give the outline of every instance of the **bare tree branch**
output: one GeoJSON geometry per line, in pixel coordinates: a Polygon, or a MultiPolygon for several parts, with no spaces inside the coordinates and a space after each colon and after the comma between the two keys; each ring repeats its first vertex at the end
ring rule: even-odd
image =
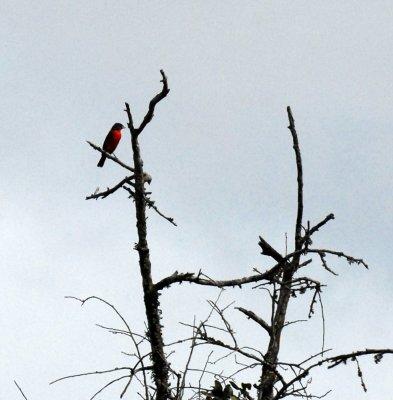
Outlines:
{"type": "Polygon", "coordinates": [[[220,340],[213,337],[209,336],[205,333],[201,332],[198,338],[207,343],[213,345],[220,347],[222,347],[240,354],[247,358],[252,359],[259,362],[262,365],[266,364],[265,363],[263,359],[249,352],[247,352],[242,348],[241,348],[227,344],[220,340]]]}
{"type": "Polygon", "coordinates": [[[134,168],[131,167],[124,163],[112,154],[108,153],[100,148],[100,147],[89,141],[86,142],[94,149],[105,155],[107,158],[113,161],[121,166],[126,169],[134,173],[134,168]]]}
{"type": "MultiPolygon", "coordinates": [[[[100,324],[96,324],[96,326],[103,329],[108,331],[113,334],[122,334],[127,336],[131,336],[130,335],[128,331],[115,328],[108,327],[100,324]]],[[[149,341],[149,339],[145,336],[141,334],[133,332],[132,331],[132,335],[138,337],[144,341],[149,341]]]]}
{"type": "Polygon", "coordinates": [[[128,115],[129,119],[129,123],[128,125],[132,134],[134,134],[137,136],[142,132],[145,127],[152,119],[154,115],[155,106],[162,100],[167,96],[170,90],[168,87],[167,79],[165,73],[161,68],[160,72],[162,77],[161,83],[163,84],[161,92],[159,93],[150,101],[148,110],[139,128],[135,128],[133,124],[133,120],[128,103],[126,103],[126,111],[128,115]]]}
{"type": "Polygon", "coordinates": [[[323,267],[325,269],[332,274],[336,276],[338,276],[338,274],[329,267],[326,261],[325,256],[326,254],[322,252],[318,253],[319,256],[323,267]]]}
{"type": "Polygon", "coordinates": [[[297,133],[295,127],[295,122],[290,108],[288,105],[287,109],[289,124],[288,128],[292,134],[293,142],[293,148],[295,152],[297,171],[297,178],[298,188],[297,192],[298,196],[297,201],[297,212],[295,236],[295,250],[300,250],[302,243],[301,234],[303,211],[303,173],[302,162],[299,144],[297,133]]]}
{"type": "Polygon", "coordinates": [[[306,368],[298,375],[290,381],[285,384],[277,393],[272,400],[277,400],[284,397],[286,390],[290,387],[295,383],[305,378],[309,373],[313,369],[327,363],[332,363],[332,365],[328,366],[328,369],[333,368],[342,363],[346,363],[347,360],[351,360],[355,361],[356,357],[367,355],[381,356],[385,354],[393,354],[393,349],[366,349],[362,351],[356,351],[351,353],[343,354],[323,359],[318,362],[313,364],[306,368]]]}
{"type": "MultiPolygon", "coordinates": [[[[181,273],[176,271],[171,275],[163,279],[155,284],[156,290],[161,290],[175,283],[179,283],[188,282],[206,286],[212,286],[220,288],[227,287],[233,287],[237,286],[240,287],[245,284],[257,282],[264,280],[271,282],[273,281],[275,276],[279,274],[283,268],[285,264],[287,264],[291,258],[301,253],[301,251],[297,251],[289,254],[285,257],[283,257],[278,253],[274,253],[274,259],[278,258],[278,263],[274,266],[264,272],[260,272],[258,269],[254,268],[254,271],[258,272],[258,274],[240,278],[225,280],[216,280],[209,277],[200,271],[196,274],[191,272],[181,273]]],[[[312,260],[307,260],[298,266],[301,267],[308,265],[312,260]]]]}
{"type": "Polygon", "coordinates": [[[117,309],[112,304],[105,300],[97,296],[92,296],[82,299],[72,296],[66,296],[65,298],[77,300],[77,301],[81,302],[81,307],[90,300],[96,300],[105,304],[113,310],[118,316],[122,321],[125,326],[130,337],[136,349],[138,356],[139,361],[142,367],[141,370],[143,374],[144,385],[146,393],[146,400],[150,399],[149,398],[148,392],[147,377],[145,371],[145,367],[143,362],[143,358],[141,354],[139,349],[139,345],[136,340],[133,333],[130,328],[130,327],[125,319],[117,309]]]}
{"type": "Polygon", "coordinates": [[[241,307],[235,307],[235,308],[257,323],[267,331],[270,336],[272,332],[271,327],[271,326],[265,322],[262,318],[258,316],[252,311],[245,309],[241,307]]]}
{"type": "Polygon", "coordinates": [[[316,253],[320,255],[324,256],[328,254],[334,255],[338,257],[344,257],[347,261],[350,264],[355,263],[359,265],[363,265],[366,269],[370,269],[368,265],[364,260],[359,258],[355,258],[346,254],[342,252],[325,249],[308,249],[307,252],[310,253],[316,253]]]}
{"type": "Polygon", "coordinates": [[[111,188],[109,188],[105,191],[91,194],[91,195],[86,197],[86,200],[93,199],[105,198],[119,189],[122,188],[125,183],[132,184],[131,180],[134,178],[134,175],[130,176],[127,176],[117,184],[111,188]]]}
{"type": "Polygon", "coordinates": [[[313,227],[308,231],[307,231],[305,236],[302,239],[303,244],[305,242],[317,231],[328,222],[331,220],[333,220],[335,217],[333,213],[332,213],[327,216],[320,222],[313,227]]]}
{"type": "MultiPolygon", "coordinates": [[[[151,200],[146,194],[144,197],[146,203],[148,207],[153,209],[159,215],[163,218],[165,219],[172,224],[172,225],[177,226],[177,225],[172,217],[169,217],[163,214],[158,208],[155,204],[155,201],[151,200]]],[[[122,188],[128,192],[130,196],[129,197],[134,199],[135,193],[133,190],[126,186],[122,186],[124,187],[122,188]]]]}
{"type": "Polygon", "coordinates": [[[355,361],[357,365],[357,374],[360,380],[362,388],[363,388],[364,392],[367,392],[367,388],[364,381],[363,377],[363,373],[360,367],[360,365],[358,360],[355,356],[355,361]]]}
{"type": "Polygon", "coordinates": [[[116,378],[106,384],[100,389],[95,393],[94,394],[89,400],[92,400],[110,386],[115,383],[123,379],[129,378],[129,375],[125,375],[118,378],[116,378]]]}
{"type": "Polygon", "coordinates": [[[235,279],[225,280],[216,280],[203,278],[200,276],[205,276],[200,273],[196,275],[193,273],[178,273],[176,270],[175,273],[168,277],[164,278],[155,285],[156,290],[161,290],[164,288],[168,287],[174,283],[188,282],[206,286],[212,286],[221,288],[230,286],[233,287],[238,286],[240,287],[245,284],[254,282],[258,282],[262,280],[271,278],[273,276],[281,269],[282,265],[279,264],[264,273],[235,279]]]}
{"type": "MultiPolygon", "coordinates": [[[[68,379],[78,377],[103,374],[115,372],[123,370],[127,370],[131,372],[132,372],[132,370],[130,367],[117,367],[112,369],[106,370],[97,371],[89,372],[74,374],[62,377],[50,382],[49,384],[51,385],[58,382],[68,379]]],[[[143,369],[138,369],[140,370],[134,371],[135,373],[142,370],[143,369]]],[[[145,369],[143,370],[146,370],[146,366],[145,369]]]]}
{"type": "Polygon", "coordinates": [[[14,383],[25,400],[28,400],[26,396],[19,385],[18,384],[14,379],[14,383]]]}
{"type": "Polygon", "coordinates": [[[262,254],[272,257],[276,262],[281,263],[284,261],[284,257],[277,251],[264,239],[260,236],[259,237],[259,241],[258,243],[262,250],[262,254]]]}

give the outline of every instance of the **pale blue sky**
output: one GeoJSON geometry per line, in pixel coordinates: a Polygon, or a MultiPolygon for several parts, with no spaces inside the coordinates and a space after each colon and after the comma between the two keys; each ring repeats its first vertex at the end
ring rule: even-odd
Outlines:
{"type": "MultiPolygon", "coordinates": [[[[0,196],[1,261],[1,345],[0,399],[19,398],[12,381],[17,379],[31,399],[88,399],[102,381],[87,378],[50,387],[47,383],[58,376],[128,363],[119,351],[127,349],[125,340],[99,331],[94,322],[117,323],[94,304],[84,310],[62,298],[66,295],[87,296],[95,293],[118,305],[138,331],[143,329],[143,308],[136,254],[131,249],[136,239],[134,210],[122,192],[104,201],[86,202],[83,198],[98,186],[103,188],[123,178],[126,174],[112,163],[96,169],[98,155],[87,146],[85,139],[100,144],[113,122],[125,122],[124,101],[129,101],[137,119],[142,118],[148,101],[160,88],[159,68],[167,72],[171,93],[158,107],[154,119],[141,138],[146,170],[153,176],[152,193],[159,206],[180,224],[176,229],[152,213],[149,219],[149,236],[155,278],[163,277],[177,270],[197,271],[201,267],[214,278],[247,275],[255,265],[266,269],[270,264],[260,256],[256,238],[261,234],[282,251],[285,231],[291,233],[295,214],[295,171],[285,107],[292,106],[301,142],[305,173],[305,217],[315,222],[334,211],[337,219],[317,235],[316,243],[366,258],[372,268],[368,271],[331,260],[340,276],[335,278],[314,265],[309,273],[329,285],[324,291],[328,346],[342,352],[365,347],[393,347],[392,272],[390,262],[392,227],[392,75],[393,9],[390,1],[223,1],[115,1],[1,1],[0,8],[1,133],[0,166],[2,184],[0,196]]],[[[334,389],[330,399],[385,399],[391,392],[392,359],[386,357],[379,367],[364,359],[363,363],[368,395],[362,394],[354,365],[315,375],[315,390],[334,389]]],[[[203,299],[215,297],[215,290],[189,286],[166,291],[162,298],[166,339],[185,333],[176,323],[205,315],[203,299]]],[[[320,320],[318,315],[308,328],[292,328],[283,339],[284,354],[293,357],[320,350],[320,320]]],[[[262,307],[261,296],[254,291],[225,291],[226,300],[239,295],[237,306],[262,307]]],[[[234,321],[248,328],[243,334],[248,342],[256,341],[254,326],[234,313],[234,321]]],[[[116,155],[125,160],[131,158],[128,136],[123,138],[116,155]]],[[[301,301],[290,310],[294,315],[306,317],[307,308],[301,301]]],[[[118,386],[101,399],[117,398],[118,386]]]]}

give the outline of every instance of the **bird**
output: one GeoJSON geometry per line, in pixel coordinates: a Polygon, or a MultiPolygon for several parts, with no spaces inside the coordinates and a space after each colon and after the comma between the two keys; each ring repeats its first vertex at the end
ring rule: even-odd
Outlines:
{"type": "MultiPolygon", "coordinates": [[[[125,128],[121,123],[115,123],[110,130],[105,139],[102,147],[105,152],[109,153],[113,153],[117,146],[120,140],[122,135],[121,130],[125,128]]],[[[97,167],[103,167],[104,164],[106,159],[106,155],[102,154],[102,155],[97,165],[97,167]]]]}

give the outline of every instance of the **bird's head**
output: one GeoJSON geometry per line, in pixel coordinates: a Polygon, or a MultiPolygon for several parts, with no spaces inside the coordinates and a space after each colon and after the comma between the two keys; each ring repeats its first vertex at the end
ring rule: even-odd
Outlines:
{"type": "Polygon", "coordinates": [[[121,130],[125,128],[121,123],[115,123],[112,128],[112,130],[121,130]]]}

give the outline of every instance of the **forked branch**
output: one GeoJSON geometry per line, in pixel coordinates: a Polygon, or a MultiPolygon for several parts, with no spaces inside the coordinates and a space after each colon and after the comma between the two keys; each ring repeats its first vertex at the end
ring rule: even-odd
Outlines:
{"type": "Polygon", "coordinates": [[[105,198],[111,194],[112,194],[122,187],[123,187],[126,183],[132,185],[134,184],[131,182],[134,177],[134,175],[130,176],[127,176],[117,184],[111,188],[109,188],[106,190],[102,192],[98,192],[94,193],[89,196],[86,197],[86,200],[93,199],[105,198]]]}
{"type": "Polygon", "coordinates": [[[167,96],[170,90],[167,82],[167,78],[163,70],[161,68],[160,72],[162,77],[161,81],[162,83],[162,88],[161,92],[156,95],[150,102],[149,105],[148,110],[142,122],[138,128],[134,128],[133,118],[131,113],[129,104],[127,102],[125,111],[127,112],[129,121],[128,126],[132,134],[134,134],[137,136],[142,132],[145,127],[152,119],[154,115],[154,111],[157,104],[167,96]]]}

